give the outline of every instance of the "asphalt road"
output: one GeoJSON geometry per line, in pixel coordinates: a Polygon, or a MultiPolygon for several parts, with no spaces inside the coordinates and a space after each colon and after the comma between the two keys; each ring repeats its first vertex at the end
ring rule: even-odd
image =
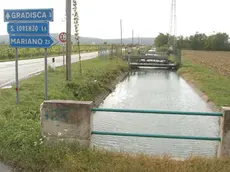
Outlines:
{"type": "Polygon", "coordinates": [[[4,165],[1,163],[0,164],[0,172],[11,172],[12,170],[8,167],[4,165]]]}
{"type": "MultiPolygon", "coordinates": [[[[38,58],[40,59],[21,60],[19,60],[19,65],[18,71],[19,69],[19,80],[21,80],[27,78],[27,77],[35,74],[44,70],[44,58],[38,58]]],[[[9,61],[11,62],[0,62],[0,88],[11,84],[15,82],[15,62],[13,61],[9,61]]],[[[52,65],[52,58],[55,58],[55,66],[62,66],[63,64],[63,56],[58,56],[56,57],[49,57],[48,60],[48,65],[52,65]]],[[[82,60],[85,60],[97,57],[99,53],[95,52],[91,52],[93,53],[83,53],[81,54],[82,60]]],[[[72,55],[72,63],[78,61],[78,55],[72,55]]]]}

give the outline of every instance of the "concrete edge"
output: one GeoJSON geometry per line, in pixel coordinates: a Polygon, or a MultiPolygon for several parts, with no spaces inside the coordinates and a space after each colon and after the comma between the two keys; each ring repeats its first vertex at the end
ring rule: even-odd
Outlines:
{"type": "Polygon", "coordinates": [[[102,103],[103,103],[107,96],[108,97],[116,87],[116,85],[123,81],[128,75],[129,74],[129,70],[128,72],[125,72],[118,76],[114,81],[107,85],[107,87],[108,87],[110,91],[108,92],[102,93],[96,97],[94,101],[93,102],[93,107],[97,107],[102,103]]]}
{"type": "Polygon", "coordinates": [[[196,86],[193,82],[188,79],[186,79],[183,75],[178,73],[179,76],[193,89],[201,98],[203,100],[207,103],[210,108],[211,109],[215,112],[221,112],[221,109],[216,106],[213,102],[209,100],[209,97],[196,86]]]}

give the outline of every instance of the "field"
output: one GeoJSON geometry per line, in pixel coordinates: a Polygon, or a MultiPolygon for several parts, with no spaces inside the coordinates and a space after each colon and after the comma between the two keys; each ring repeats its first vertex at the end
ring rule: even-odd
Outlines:
{"type": "MultiPolygon", "coordinates": [[[[19,58],[22,59],[27,59],[38,58],[44,56],[44,49],[38,48],[34,48],[28,49],[24,48],[20,48],[19,50],[18,48],[19,58]]],[[[0,61],[2,61],[13,60],[15,57],[15,49],[13,48],[11,48],[7,45],[0,45],[0,61]]],[[[56,45],[48,49],[48,54],[49,56],[58,55],[62,55],[62,51],[63,47],[58,45],[56,45]]],[[[87,52],[98,51],[98,45],[80,45],[80,48],[81,52],[87,52]]],[[[72,53],[77,53],[77,45],[73,45],[72,48],[72,53]]]]}
{"type": "Polygon", "coordinates": [[[199,64],[208,68],[213,69],[219,74],[230,78],[230,52],[212,51],[195,51],[185,50],[187,51],[182,51],[182,55],[184,58],[185,59],[189,60],[196,64],[199,64]]]}
{"type": "Polygon", "coordinates": [[[213,102],[218,109],[222,106],[230,106],[230,91],[229,87],[230,83],[230,67],[229,69],[230,61],[230,52],[210,51],[195,51],[187,50],[182,52],[182,68],[178,71],[184,78],[195,85],[199,89],[208,97],[208,101],[213,102]]]}

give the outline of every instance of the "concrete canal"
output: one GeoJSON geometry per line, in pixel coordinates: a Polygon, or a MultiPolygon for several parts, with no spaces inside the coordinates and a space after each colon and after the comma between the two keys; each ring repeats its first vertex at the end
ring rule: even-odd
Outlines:
{"type": "MultiPolygon", "coordinates": [[[[163,110],[211,112],[211,108],[202,99],[176,72],[159,69],[142,69],[144,70],[134,71],[123,81],[117,85],[113,93],[110,94],[100,106],[102,108],[117,108],[140,109],[163,110]]],[[[168,134],[175,135],[198,136],[209,136],[214,137],[219,135],[219,124],[218,117],[190,116],[184,116],[153,114],[138,114],[124,113],[102,112],[96,112],[93,117],[93,130],[100,131],[121,132],[153,134],[168,134]]],[[[155,155],[168,155],[179,158],[185,158],[190,155],[211,156],[215,156],[218,143],[217,141],[205,141],[183,140],[170,139],[148,138],[127,137],[115,136],[105,136],[93,135],[92,138],[93,145],[110,150],[127,152],[144,153],[155,155]]]]}

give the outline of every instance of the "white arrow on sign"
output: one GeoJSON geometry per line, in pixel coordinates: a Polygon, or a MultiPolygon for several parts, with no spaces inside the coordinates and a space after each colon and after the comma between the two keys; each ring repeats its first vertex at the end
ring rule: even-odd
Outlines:
{"type": "Polygon", "coordinates": [[[9,13],[7,11],[6,17],[5,15],[6,19],[9,19],[11,17],[9,13]]]}

